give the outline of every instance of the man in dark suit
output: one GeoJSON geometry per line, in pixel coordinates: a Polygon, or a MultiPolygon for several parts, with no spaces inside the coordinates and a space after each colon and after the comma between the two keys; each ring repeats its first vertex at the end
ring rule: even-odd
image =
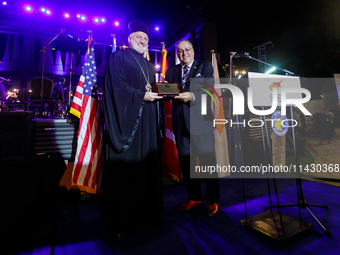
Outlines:
{"type": "MultiPolygon", "coordinates": [[[[203,204],[203,199],[201,191],[201,179],[196,179],[194,175],[190,177],[190,163],[192,172],[196,163],[196,159],[198,155],[199,165],[216,165],[214,149],[214,141],[212,121],[204,121],[205,116],[202,115],[200,111],[201,95],[203,91],[199,89],[190,88],[190,78],[213,78],[213,71],[212,64],[207,61],[198,61],[194,59],[194,51],[192,43],[187,40],[179,41],[177,48],[177,53],[181,63],[168,69],[166,73],[165,81],[172,83],[178,83],[182,86],[183,92],[181,93],[172,100],[172,119],[173,131],[175,135],[180,164],[189,197],[187,202],[178,209],[183,212],[188,211],[192,208],[203,204]],[[190,127],[190,110],[193,115],[190,127]]],[[[204,179],[206,182],[206,189],[204,198],[208,201],[208,215],[212,218],[219,210],[218,204],[220,195],[219,192],[219,183],[216,175],[215,178],[204,179]]],[[[211,111],[208,115],[213,118],[211,111]]]]}

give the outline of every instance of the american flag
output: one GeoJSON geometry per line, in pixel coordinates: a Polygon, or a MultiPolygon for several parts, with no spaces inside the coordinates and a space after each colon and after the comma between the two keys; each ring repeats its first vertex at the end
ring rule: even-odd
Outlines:
{"type": "Polygon", "coordinates": [[[97,82],[93,43],[89,48],[89,52],[86,58],[85,65],[76,90],[70,112],[80,118],[77,142],[77,147],[72,176],[72,188],[78,189],[85,192],[95,194],[101,192],[103,151],[100,110],[98,100],[98,89],[96,83],[97,82]]]}

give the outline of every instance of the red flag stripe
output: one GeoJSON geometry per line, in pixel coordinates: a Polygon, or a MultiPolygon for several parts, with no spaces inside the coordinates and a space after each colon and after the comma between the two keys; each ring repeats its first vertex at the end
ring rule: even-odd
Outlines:
{"type": "Polygon", "coordinates": [[[72,178],[72,186],[79,190],[91,193],[100,193],[102,177],[102,160],[103,158],[101,124],[99,107],[99,103],[97,99],[97,91],[95,66],[94,57],[94,50],[92,47],[88,52],[85,65],[74,96],[70,113],[74,114],[79,117],[79,128],[77,136],[77,147],[73,171],[72,178]]]}
{"type": "Polygon", "coordinates": [[[94,122],[97,109],[97,102],[93,102],[94,100],[90,103],[90,108],[92,108],[89,120],[87,124],[87,129],[91,132],[87,132],[88,136],[88,143],[91,143],[91,145],[87,150],[87,155],[86,159],[89,160],[88,163],[88,170],[85,176],[85,178],[84,183],[88,186],[92,186],[90,185],[89,185],[90,179],[93,173],[93,171],[92,173],[94,151],[97,150],[97,145],[95,141],[96,141],[95,130],[94,131],[95,126],[94,122]],[[91,140],[94,139],[94,141],[91,140]]]}
{"type": "MultiPolygon", "coordinates": [[[[87,111],[83,110],[86,109],[88,102],[89,97],[85,96],[83,99],[83,105],[81,114],[82,118],[80,119],[78,135],[78,145],[76,158],[77,162],[75,169],[75,183],[78,183],[78,179],[81,172],[82,167],[84,164],[84,159],[86,154],[88,142],[88,138],[87,125],[83,126],[82,124],[85,119],[85,124],[89,120],[87,111]]],[[[88,166],[86,163],[86,170],[88,166]]]]}

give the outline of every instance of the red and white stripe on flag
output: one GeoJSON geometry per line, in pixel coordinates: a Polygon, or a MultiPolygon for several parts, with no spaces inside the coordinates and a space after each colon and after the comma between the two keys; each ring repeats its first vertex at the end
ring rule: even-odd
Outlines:
{"type": "MultiPolygon", "coordinates": [[[[172,117],[171,115],[172,105],[171,101],[164,101],[165,125],[165,135],[161,141],[162,149],[161,147],[162,155],[162,160],[163,172],[164,176],[171,179],[180,182],[179,169],[179,163],[178,154],[175,141],[175,137],[173,133],[172,126],[172,117]]],[[[168,67],[166,56],[167,56],[167,52],[164,46],[162,52],[162,59],[161,78],[161,82],[164,82],[166,71],[168,67]]]]}
{"type": "Polygon", "coordinates": [[[80,118],[81,110],[82,106],[82,102],[83,90],[85,78],[82,74],[79,80],[77,87],[74,95],[72,104],[70,109],[70,113],[80,118]]]}
{"type": "Polygon", "coordinates": [[[171,115],[172,105],[171,101],[164,101],[165,125],[165,135],[161,141],[162,149],[161,147],[162,153],[162,160],[163,172],[164,176],[178,182],[180,181],[179,165],[179,161],[177,149],[175,141],[175,136],[173,132],[172,125],[172,117],[171,115]]]}
{"type": "Polygon", "coordinates": [[[103,146],[102,142],[103,142],[101,129],[101,125],[99,105],[98,101],[86,95],[83,96],[81,115],[79,126],[77,144],[77,148],[72,177],[72,187],[91,194],[101,193],[102,176],[103,146]]]}
{"type": "Polygon", "coordinates": [[[86,62],[76,90],[70,112],[80,118],[77,142],[77,147],[73,169],[72,176],[72,188],[80,190],[85,192],[94,194],[101,193],[102,175],[103,149],[103,143],[101,127],[101,122],[100,109],[98,99],[98,92],[95,61],[94,54],[94,50],[92,45],[86,58],[86,62]]]}

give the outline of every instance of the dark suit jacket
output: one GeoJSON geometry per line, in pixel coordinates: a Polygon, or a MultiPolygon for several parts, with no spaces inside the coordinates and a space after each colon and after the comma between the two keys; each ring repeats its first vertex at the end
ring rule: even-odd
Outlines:
{"type": "MultiPolygon", "coordinates": [[[[197,135],[202,134],[213,129],[213,123],[212,121],[213,117],[212,113],[210,109],[209,100],[208,101],[207,112],[207,116],[201,115],[201,94],[206,92],[196,88],[190,88],[190,78],[213,78],[213,70],[211,62],[205,61],[200,61],[194,60],[190,70],[188,78],[183,92],[192,92],[196,98],[194,102],[188,101],[190,102],[184,103],[178,99],[172,99],[172,121],[173,131],[175,135],[179,135],[183,129],[183,125],[186,125],[187,128],[192,135],[197,135]],[[190,127],[190,112],[195,115],[192,118],[192,124],[195,124],[190,127]]],[[[167,69],[165,80],[171,83],[178,83],[181,85],[182,68],[181,64],[171,67],[167,69]]],[[[208,89],[204,85],[199,86],[208,89]]]]}

